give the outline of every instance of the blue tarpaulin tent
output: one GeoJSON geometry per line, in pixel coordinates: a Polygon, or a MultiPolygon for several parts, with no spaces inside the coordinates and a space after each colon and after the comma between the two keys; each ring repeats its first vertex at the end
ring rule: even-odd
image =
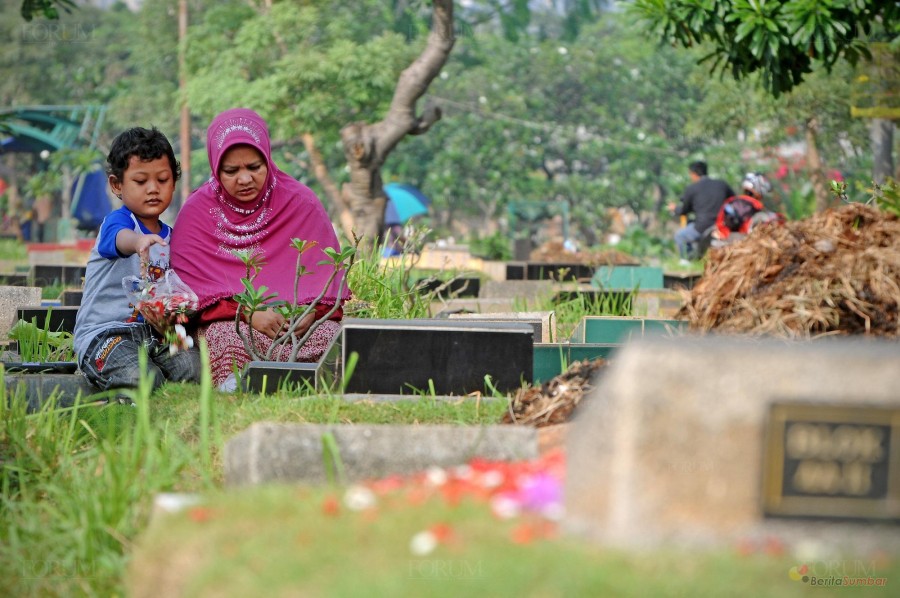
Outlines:
{"type": "Polygon", "coordinates": [[[104,217],[113,210],[107,190],[107,175],[101,168],[82,176],[73,187],[72,217],[77,220],[79,229],[93,230],[99,227],[104,217]],[[75,194],[80,184],[81,186],[80,193],[75,194]]]}

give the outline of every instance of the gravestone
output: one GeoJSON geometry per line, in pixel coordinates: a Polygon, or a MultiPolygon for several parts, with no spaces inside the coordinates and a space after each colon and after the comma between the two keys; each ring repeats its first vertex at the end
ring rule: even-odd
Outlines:
{"type": "Polygon", "coordinates": [[[19,306],[26,305],[39,305],[41,300],[41,289],[37,287],[0,286],[0,341],[4,342],[7,340],[9,331],[14,324],[18,321],[17,311],[19,306]]]}
{"type": "Polygon", "coordinates": [[[546,304],[553,296],[555,283],[549,280],[535,281],[518,280],[506,281],[491,281],[484,282],[481,288],[479,296],[482,299],[512,299],[517,300],[528,306],[534,306],[546,304]]]}
{"type": "Polygon", "coordinates": [[[431,309],[436,317],[445,317],[453,313],[502,313],[515,311],[517,301],[511,298],[494,298],[490,299],[474,298],[456,298],[448,300],[432,303],[431,309]]]}
{"type": "Polygon", "coordinates": [[[240,486],[266,483],[303,481],[317,483],[328,482],[328,469],[340,461],[347,482],[420,472],[432,466],[448,467],[466,464],[474,458],[493,460],[512,460],[533,459],[538,456],[537,430],[533,427],[505,425],[483,426],[427,425],[338,425],[282,424],[259,422],[227,441],[224,451],[225,483],[229,486],[240,486]]]}
{"type": "Polygon", "coordinates": [[[743,539],[777,537],[790,549],[804,544],[853,551],[900,550],[900,426],[900,345],[894,342],[843,339],[794,342],[711,337],[642,338],[622,347],[582,406],[567,442],[566,528],[608,545],[635,548],[732,545],[743,539]]]}
{"type": "Polygon", "coordinates": [[[17,308],[15,319],[30,322],[35,319],[37,326],[43,328],[46,322],[48,331],[61,331],[73,333],[75,325],[77,313],[79,307],[73,306],[66,307],[62,306],[21,306],[17,308]]]}
{"type": "Polygon", "coordinates": [[[526,268],[526,279],[531,280],[576,281],[586,281],[591,279],[595,271],[595,267],[586,264],[575,262],[528,262],[526,268]]]}
{"type": "Polygon", "coordinates": [[[637,266],[599,266],[591,279],[592,286],[602,289],[662,289],[664,279],[662,269],[657,267],[637,266]]]}
{"type": "Polygon", "coordinates": [[[82,287],[86,270],[86,266],[75,264],[38,264],[33,266],[30,275],[34,285],[44,287],[58,284],[82,287]]]}
{"type": "Polygon", "coordinates": [[[442,395],[459,395],[475,392],[490,392],[486,387],[485,376],[489,376],[495,388],[501,392],[513,391],[532,378],[532,363],[533,327],[526,323],[494,322],[472,322],[421,319],[397,320],[358,319],[348,318],[343,321],[341,330],[321,360],[320,372],[323,377],[334,377],[322,382],[328,384],[343,384],[346,393],[408,394],[422,391],[442,395]],[[357,359],[351,375],[347,376],[347,366],[355,353],[357,359]]]}
{"type": "Polygon", "coordinates": [[[252,361],[245,365],[241,378],[244,390],[248,392],[270,394],[284,388],[308,386],[312,388],[317,388],[318,363],[297,362],[252,361]]]}
{"type": "Polygon", "coordinates": [[[72,307],[76,307],[80,306],[83,296],[83,290],[67,289],[61,293],[59,299],[62,306],[72,307]]]}
{"type": "Polygon", "coordinates": [[[663,277],[663,286],[667,289],[677,290],[682,289],[688,290],[693,289],[694,285],[702,278],[702,273],[698,272],[683,273],[673,272],[664,272],[663,277]]]}
{"type": "Polygon", "coordinates": [[[622,343],[651,334],[672,336],[682,334],[687,328],[687,322],[680,320],[635,317],[625,316],[585,316],[574,329],[570,339],[572,343],[622,343]]]}
{"type": "Polygon", "coordinates": [[[433,278],[419,279],[415,284],[416,288],[422,293],[434,293],[439,297],[445,298],[466,297],[478,297],[482,280],[476,276],[458,276],[448,280],[441,280],[433,278]]]}
{"type": "Polygon", "coordinates": [[[28,280],[28,275],[21,273],[2,273],[0,276],[0,286],[25,287],[29,285],[28,280]]]}
{"type": "Polygon", "coordinates": [[[6,396],[11,399],[20,394],[26,399],[28,412],[39,412],[49,401],[53,403],[51,408],[60,407],[71,407],[79,396],[83,399],[101,391],[93,387],[81,374],[43,374],[32,373],[28,374],[8,374],[3,377],[6,387],[6,396]]]}
{"type": "Polygon", "coordinates": [[[535,385],[546,382],[561,374],[573,363],[587,360],[592,361],[600,358],[609,359],[621,345],[617,344],[583,343],[565,343],[543,343],[534,345],[533,364],[533,381],[535,385]]]}
{"type": "Polygon", "coordinates": [[[554,311],[544,311],[542,312],[504,312],[484,314],[449,314],[449,319],[470,320],[482,322],[523,322],[530,323],[534,329],[534,339],[536,343],[547,343],[556,341],[556,323],[554,311]]]}
{"type": "Polygon", "coordinates": [[[651,318],[673,318],[678,314],[685,303],[685,299],[681,292],[668,289],[661,290],[641,289],[633,300],[633,315],[651,318]]]}

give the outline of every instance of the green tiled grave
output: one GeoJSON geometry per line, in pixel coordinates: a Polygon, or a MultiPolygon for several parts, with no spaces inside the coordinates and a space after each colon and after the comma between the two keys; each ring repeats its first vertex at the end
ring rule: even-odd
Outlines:
{"type": "Polygon", "coordinates": [[[599,358],[607,358],[621,345],[615,344],[563,343],[540,343],[534,345],[533,370],[534,385],[537,385],[547,381],[562,373],[566,367],[573,363],[587,359],[592,360],[599,358]]]}
{"type": "Polygon", "coordinates": [[[609,316],[586,316],[576,327],[570,339],[571,343],[590,343],[613,344],[626,342],[632,338],[638,338],[647,334],[677,334],[686,329],[687,322],[680,320],[609,316]]]}
{"type": "Polygon", "coordinates": [[[591,281],[592,286],[604,289],[664,289],[664,278],[662,269],[657,267],[639,266],[601,266],[596,271],[591,281]]]}

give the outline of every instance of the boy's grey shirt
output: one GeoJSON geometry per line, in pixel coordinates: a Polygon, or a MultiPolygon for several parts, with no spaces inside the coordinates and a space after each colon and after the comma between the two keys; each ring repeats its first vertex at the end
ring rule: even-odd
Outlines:
{"type": "MultiPolygon", "coordinates": [[[[81,305],[77,313],[73,345],[80,364],[91,341],[99,334],[108,329],[130,325],[142,325],[143,321],[125,293],[122,281],[126,276],[140,276],[140,258],[137,253],[127,257],[120,255],[115,246],[115,237],[120,230],[126,229],[141,234],[151,234],[126,207],[122,206],[105,217],[90,255],[87,265],[81,305]]],[[[150,273],[160,275],[169,268],[169,247],[155,244],[150,247],[150,273]]],[[[160,236],[169,244],[173,229],[161,221],[160,236]]]]}

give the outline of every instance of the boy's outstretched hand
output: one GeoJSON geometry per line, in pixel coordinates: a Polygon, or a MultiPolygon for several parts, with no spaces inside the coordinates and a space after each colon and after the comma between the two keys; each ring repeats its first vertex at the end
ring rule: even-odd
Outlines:
{"type": "Polygon", "coordinates": [[[153,234],[141,235],[136,244],[136,252],[139,256],[141,267],[141,276],[146,278],[150,259],[149,252],[151,245],[158,244],[162,246],[167,246],[166,241],[162,239],[159,235],[153,234]]]}

